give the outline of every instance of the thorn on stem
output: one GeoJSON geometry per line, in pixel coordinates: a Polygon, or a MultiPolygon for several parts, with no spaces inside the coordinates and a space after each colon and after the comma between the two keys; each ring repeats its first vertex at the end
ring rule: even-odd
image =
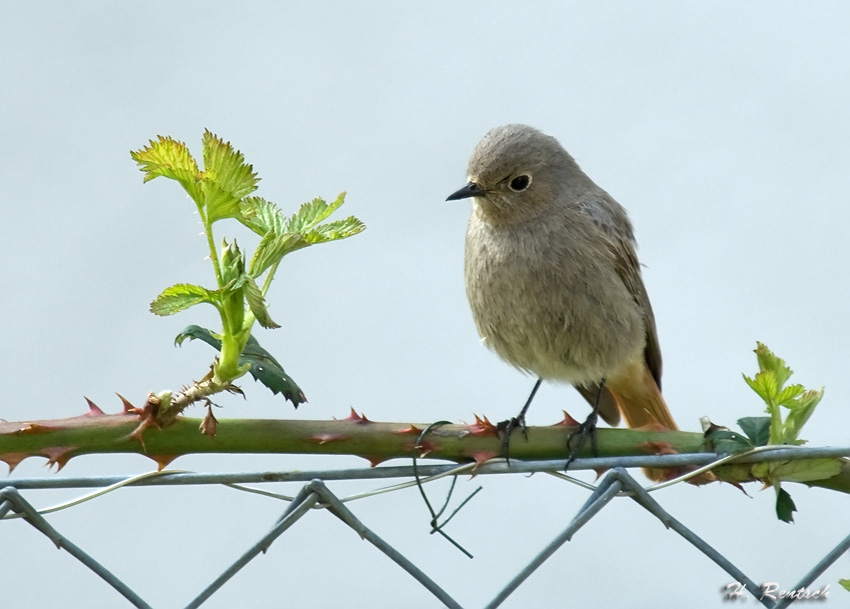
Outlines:
{"type": "Polygon", "coordinates": [[[207,405],[207,412],[199,427],[201,433],[212,438],[216,435],[217,431],[218,422],[212,412],[212,405],[211,403],[207,405]]]}

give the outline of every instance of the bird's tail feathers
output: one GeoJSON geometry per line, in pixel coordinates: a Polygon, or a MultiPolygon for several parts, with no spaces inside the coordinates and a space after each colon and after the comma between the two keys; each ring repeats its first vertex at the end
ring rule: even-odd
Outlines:
{"type": "Polygon", "coordinates": [[[633,364],[622,374],[607,381],[606,386],[611,393],[629,428],[660,426],[669,430],[679,430],[657,384],[645,362],[641,359],[633,364]]]}

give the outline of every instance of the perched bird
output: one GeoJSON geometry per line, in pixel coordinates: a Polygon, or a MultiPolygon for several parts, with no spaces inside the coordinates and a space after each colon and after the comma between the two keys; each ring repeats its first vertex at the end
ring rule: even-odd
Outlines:
{"type": "Polygon", "coordinates": [[[524,413],[542,379],[571,383],[609,425],[618,425],[621,413],[629,427],[651,426],[678,429],[660,391],[662,365],[654,317],[641,276],[632,225],[624,208],[582,171],[570,154],[554,138],[526,125],[514,124],[494,128],[478,143],[468,164],[468,183],[447,200],[473,198],[465,248],[465,285],[476,327],[485,344],[510,364],[539,378],[520,417],[524,426],[524,413]]]}

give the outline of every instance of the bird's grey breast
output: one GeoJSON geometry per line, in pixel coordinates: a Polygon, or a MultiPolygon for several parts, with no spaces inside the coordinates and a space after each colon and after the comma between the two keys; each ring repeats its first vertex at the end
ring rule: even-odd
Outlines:
{"type": "Polygon", "coordinates": [[[643,323],[631,297],[618,277],[606,239],[602,238],[598,218],[589,217],[575,206],[553,208],[549,214],[510,226],[493,224],[477,209],[473,210],[467,233],[465,271],[466,288],[476,326],[486,344],[512,365],[542,377],[574,383],[597,382],[619,363],[621,353],[631,355],[636,347],[642,348],[643,323]]]}

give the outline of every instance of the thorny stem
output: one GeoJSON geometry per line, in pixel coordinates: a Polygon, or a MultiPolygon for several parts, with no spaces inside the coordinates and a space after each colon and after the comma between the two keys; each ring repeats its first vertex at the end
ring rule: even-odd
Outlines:
{"type": "MultiPolygon", "coordinates": [[[[501,442],[494,425],[443,425],[417,440],[426,424],[373,422],[356,414],[344,419],[327,421],[230,419],[218,421],[215,437],[198,432],[201,420],[178,416],[189,404],[206,400],[212,391],[220,389],[209,376],[174,396],[171,407],[162,412],[157,412],[168,397],[150,396],[144,408],[136,408],[125,402],[124,413],[111,415],[97,410],[73,418],[37,421],[0,422],[0,459],[13,466],[26,457],[40,455],[59,465],[78,455],[132,453],[150,456],[161,465],[180,455],[201,453],[358,455],[367,458],[373,465],[388,459],[422,457],[480,464],[499,454],[501,442]],[[140,414],[144,426],[140,429],[140,414]]],[[[651,455],[650,446],[666,445],[668,452],[689,454],[706,450],[702,433],[621,429],[599,429],[599,457],[651,455]]],[[[561,469],[567,455],[566,438],[573,429],[569,424],[528,428],[530,442],[517,443],[512,452],[515,460],[560,460],[556,468],[561,469]]],[[[713,470],[718,480],[739,483],[763,479],[756,473],[764,469],[763,464],[777,460],[788,461],[787,446],[772,460],[771,453],[737,457],[734,461],[716,463],[713,470]]],[[[835,458],[841,469],[833,476],[803,483],[850,494],[850,459],[840,458],[848,449],[824,449],[795,461],[801,465],[835,458]]],[[[814,449],[799,448],[794,451],[810,451],[814,449]]],[[[682,466],[673,466],[672,474],[682,466]]],[[[582,457],[591,456],[588,449],[582,457]]]]}
{"type": "Polygon", "coordinates": [[[172,422],[188,407],[198,402],[207,401],[210,396],[225,391],[232,390],[236,387],[230,382],[222,383],[216,380],[212,375],[208,375],[205,378],[177,394],[172,397],[170,408],[161,415],[158,422],[162,425],[168,425],[172,422]]]}

